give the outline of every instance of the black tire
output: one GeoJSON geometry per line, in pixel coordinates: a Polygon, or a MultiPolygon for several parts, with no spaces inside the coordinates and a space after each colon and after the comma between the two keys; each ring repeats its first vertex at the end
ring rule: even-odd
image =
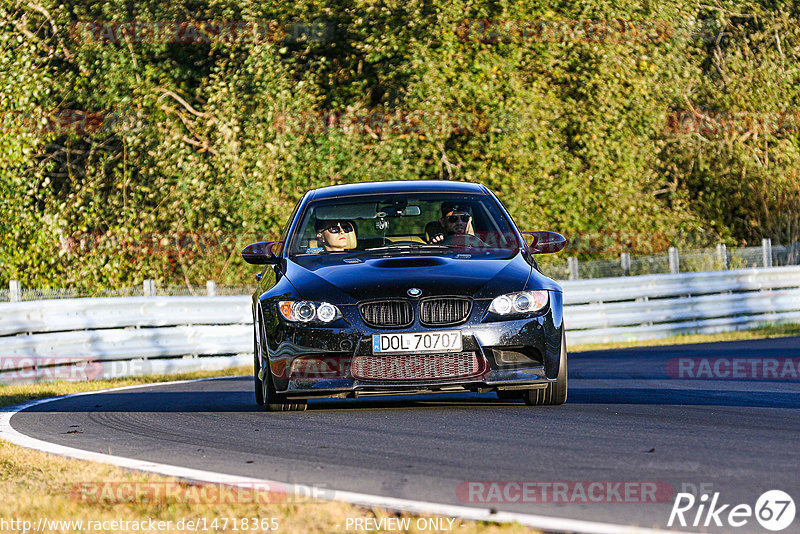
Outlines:
{"type": "Polygon", "coordinates": [[[264,381],[258,377],[261,370],[261,359],[264,343],[263,332],[260,331],[260,324],[256,319],[254,329],[254,376],[255,398],[258,405],[263,406],[265,410],[270,412],[277,411],[304,411],[307,407],[307,402],[304,400],[294,400],[290,401],[276,392],[272,378],[271,372],[268,364],[264,369],[264,381]]]}
{"type": "Polygon", "coordinates": [[[548,384],[546,388],[542,389],[534,389],[525,391],[523,397],[525,404],[530,406],[553,405],[560,405],[565,403],[567,398],[567,356],[565,338],[562,332],[561,352],[560,359],[559,370],[556,381],[548,384]]]}
{"type": "Polygon", "coordinates": [[[260,324],[256,316],[256,308],[254,308],[253,318],[254,317],[253,343],[254,369],[254,393],[256,404],[260,406],[264,406],[263,385],[261,379],[259,378],[260,364],[260,356],[261,350],[259,342],[259,333],[260,324]]]}
{"type": "Polygon", "coordinates": [[[264,406],[263,386],[262,382],[259,376],[260,365],[258,353],[259,348],[254,334],[254,392],[255,398],[257,405],[264,406]]]}
{"type": "Polygon", "coordinates": [[[277,393],[273,383],[271,371],[268,366],[265,372],[265,380],[262,380],[263,386],[264,407],[266,411],[271,412],[294,411],[305,411],[307,408],[307,401],[304,399],[297,399],[289,400],[284,396],[277,393]]]}

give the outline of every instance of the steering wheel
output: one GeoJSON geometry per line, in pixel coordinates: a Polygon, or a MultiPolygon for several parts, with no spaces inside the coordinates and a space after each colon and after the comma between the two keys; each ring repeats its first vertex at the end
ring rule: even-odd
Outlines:
{"type": "Polygon", "coordinates": [[[488,246],[485,242],[476,236],[469,234],[452,234],[444,237],[439,243],[446,245],[451,245],[457,247],[464,247],[468,248],[471,247],[475,248],[488,246]]]}

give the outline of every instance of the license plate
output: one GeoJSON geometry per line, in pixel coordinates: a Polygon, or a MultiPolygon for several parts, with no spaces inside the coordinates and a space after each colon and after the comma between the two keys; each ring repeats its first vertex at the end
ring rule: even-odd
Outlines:
{"type": "Polygon", "coordinates": [[[410,354],[437,352],[462,352],[462,337],[460,331],[438,331],[436,332],[373,334],[373,354],[383,353],[410,354]]]}

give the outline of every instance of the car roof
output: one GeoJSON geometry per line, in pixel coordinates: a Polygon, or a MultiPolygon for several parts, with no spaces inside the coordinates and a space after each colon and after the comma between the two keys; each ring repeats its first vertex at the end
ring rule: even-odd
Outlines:
{"type": "Polygon", "coordinates": [[[488,190],[482,184],[442,180],[405,180],[401,181],[389,181],[357,183],[328,186],[310,191],[309,199],[317,200],[347,196],[366,195],[388,193],[421,193],[425,192],[486,194],[488,190]]]}

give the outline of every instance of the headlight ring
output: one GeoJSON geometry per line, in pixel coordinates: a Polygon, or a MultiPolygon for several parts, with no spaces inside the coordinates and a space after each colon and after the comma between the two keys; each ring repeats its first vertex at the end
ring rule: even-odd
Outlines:
{"type": "Polygon", "coordinates": [[[512,315],[534,313],[540,311],[548,305],[549,301],[549,294],[547,290],[535,290],[531,291],[523,291],[501,295],[493,299],[489,307],[489,312],[499,315],[512,315]]]}
{"type": "Polygon", "coordinates": [[[278,309],[281,316],[286,320],[291,322],[312,323],[310,322],[329,323],[343,316],[340,311],[336,306],[326,302],[300,301],[278,301],[278,309]]]}

